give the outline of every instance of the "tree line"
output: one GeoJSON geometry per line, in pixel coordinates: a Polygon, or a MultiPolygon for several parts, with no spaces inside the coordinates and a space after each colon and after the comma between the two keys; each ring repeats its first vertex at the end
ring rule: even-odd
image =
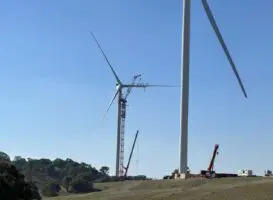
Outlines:
{"type": "Polygon", "coordinates": [[[121,177],[109,176],[109,167],[103,166],[99,169],[97,169],[91,165],[84,162],[79,163],[69,158],[63,159],[58,158],[54,160],[52,160],[45,158],[38,159],[24,158],[20,156],[16,156],[12,162],[18,170],[22,172],[29,181],[31,181],[41,189],[43,196],[55,196],[59,195],[60,191],[64,190],[69,193],[83,193],[100,191],[94,187],[94,183],[105,182],[119,181],[128,180],[145,180],[148,178],[144,175],[134,176],[121,177]]]}

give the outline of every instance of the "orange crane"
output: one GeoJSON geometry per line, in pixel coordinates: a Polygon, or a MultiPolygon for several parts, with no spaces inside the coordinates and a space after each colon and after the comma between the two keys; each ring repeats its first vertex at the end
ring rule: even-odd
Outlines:
{"type": "Polygon", "coordinates": [[[218,153],[219,146],[220,145],[216,144],[213,151],[213,154],[208,167],[207,170],[201,170],[201,173],[200,174],[205,177],[210,178],[212,178],[216,176],[216,174],[214,170],[214,164],[216,156],[218,153]]]}

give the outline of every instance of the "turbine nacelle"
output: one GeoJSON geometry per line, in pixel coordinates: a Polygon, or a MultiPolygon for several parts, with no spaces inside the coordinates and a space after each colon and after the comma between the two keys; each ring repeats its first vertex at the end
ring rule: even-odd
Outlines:
{"type": "MultiPolygon", "coordinates": [[[[109,106],[108,106],[106,111],[102,119],[104,119],[113,103],[120,92],[122,92],[122,89],[125,88],[129,89],[129,90],[133,88],[143,88],[144,90],[148,87],[179,87],[181,86],[171,85],[153,85],[146,83],[129,84],[116,83],[116,90],[114,95],[109,104],[109,106]]],[[[120,97],[125,101],[128,96],[128,94],[123,98],[124,97],[120,97]]],[[[121,100],[120,98],[119,101],[121,100]]]]}
{"type": "Polygon", "coordinates": [[[117,91],[121,89],[122,89],[123,85],[119,83],[116,83],[116,89],[117,91]]]}

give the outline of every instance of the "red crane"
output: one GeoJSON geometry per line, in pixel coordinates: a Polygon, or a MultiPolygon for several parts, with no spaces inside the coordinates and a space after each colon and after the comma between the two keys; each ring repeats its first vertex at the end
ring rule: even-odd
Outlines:
{"type": "Polygon", "coordinates": [[[218,153],[219,146],[220,145],[216,144],[213,151],[213,154],[208,167],[207,170],[201,170],[201,175],[206,177],[208,178],[215,177],[215,171],[213,170],[214,168],[214,164],[216,156],[218,153]]]}
{"type": "Polygon", "coordinates": [[[217,154],[218,154],[218,150],[219,146],[217,143],[214,148],[213,154],[208,168],[207,170],[209,171],[213,171],[215,159],[217,154]]]}

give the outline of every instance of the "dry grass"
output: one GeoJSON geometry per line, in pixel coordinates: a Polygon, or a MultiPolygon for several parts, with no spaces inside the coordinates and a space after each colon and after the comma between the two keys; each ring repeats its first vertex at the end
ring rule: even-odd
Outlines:
{"type": "Polygon", "coordinates": [[[104,183],[96,184],[96,187],[101,189],[104,191],[87,194],[79,195],[74,195],[51,198],[46,198],[46,200],[98,200],[96,199],[105,200],[177,200],[252,200],[273,200],[273,178],[260,178],[226,178],[210,180],[202,179],[199,178],[186,180],[169,180],[147,181],[129,181],[113,183],[104,183]]]}

